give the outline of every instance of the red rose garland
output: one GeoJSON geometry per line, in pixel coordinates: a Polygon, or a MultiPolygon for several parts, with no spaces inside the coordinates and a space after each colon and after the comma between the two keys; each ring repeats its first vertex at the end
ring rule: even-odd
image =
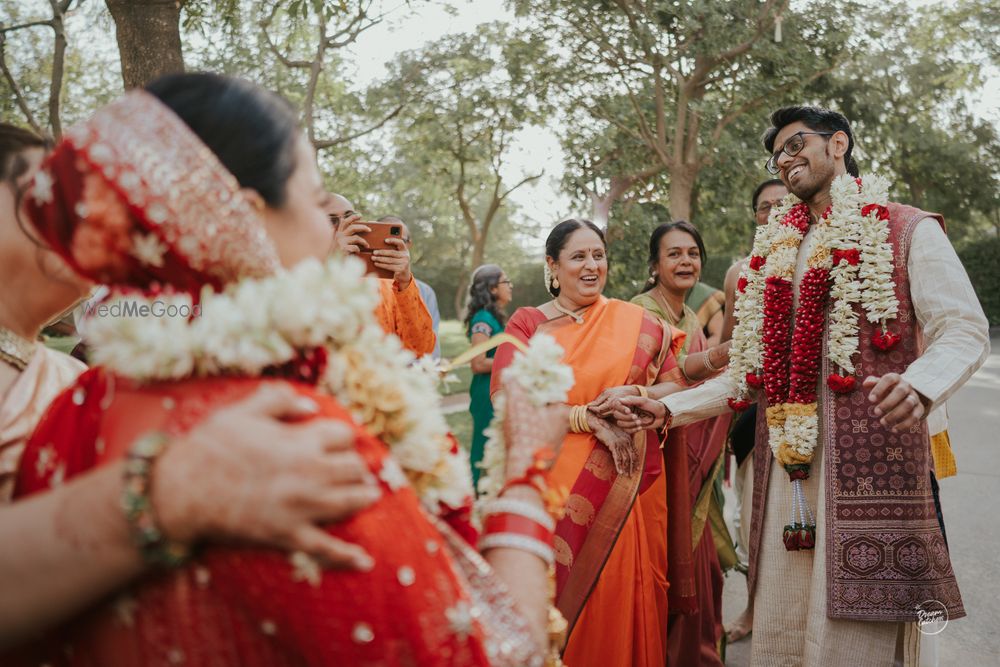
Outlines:
{"type": "Polygon", "coordinates": [[[817,383],[821,361],[822,341],[825,319],[825,309],[830,290],[830,273],[825,269],[810,268],[805,272],[800,283],[798,307],[796,311],[795,324],[791,347],[791,362],[788,400],[793,403],[808,404],[817,401],[817,383]]]}
{"type": "Polygon", "coordinates": [[[809,206],[792,198],[778,207],[767,226],[758,230],[752,255],[737,284],[736,323],[729,371],[737,390],[728,403],[736,411],[749,406],[749,390],[762,387],[766,398],[766,419],[773,454],[786,471],[793,486],[792,517],[782,536],[788,550],[812,549],[815,543],[815,522],[800,483],[807,478],[819,436],[818,391],[827,321],[830,317],[829,359],[834,370],[825,380],[831,390],[842,394],[856,390],[858,383],[851,356],[857,351],[856,326],[858,307],[876,327],[871,339],[875,348],[890,351],[900,338],[888,330],[888,322],[897,314],[892,281],[892,247],[888,240],[889,211],[883,203],[887,201],[888,182],[876,176],[863,184],[860,179],[837,178],[831,186],[832,206],[823,213],[799,288],[798,301],[793,320],[792,282],[798,249],[810,226],[809,206]],[[863,282],[860,299],[852,293],[854,281],[863,282]]]}

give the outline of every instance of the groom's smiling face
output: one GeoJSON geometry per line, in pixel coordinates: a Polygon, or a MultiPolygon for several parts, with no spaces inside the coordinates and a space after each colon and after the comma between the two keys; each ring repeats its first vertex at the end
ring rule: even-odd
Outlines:
{"type": "Polygon", "coordinates": [[[775,153],[782,149],[790,140],[800,139],[804,142],[801,149],[794,157],[781,152],[777,161],[780,179],[792,193],[804,201],[809,201],[819,192],[827,187],[838,173],[844,173],[842,143],[846,148],[846,134],[840,131],[829,137],[810,133],[817,132],[800,121],[796,121],[782,128],[777,134],[773,145],[775,153]]]}

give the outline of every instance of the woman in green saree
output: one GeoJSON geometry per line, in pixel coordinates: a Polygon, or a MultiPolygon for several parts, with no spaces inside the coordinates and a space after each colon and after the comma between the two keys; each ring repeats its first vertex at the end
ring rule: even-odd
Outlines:
{"type": "MultiPolygon", "coordinates": [[[[474,270],[470,285],[465,323],[467,336],[473,346],[505,331],[506,316],[503,309],[512,299],[513,284],[497,264],[485,264],[474,270]]],[[[495,348],[474,357],[471,362],[473,377],[470,386],[470,403],[469,410],[473,419],[473,428],[470,455],[474,489],[478,489],[478,481],[482,471],[478,464],[482,460],[486,438],[484,431],[490,423],[494,413],[490,395],[491,375],[495,348]]]]}

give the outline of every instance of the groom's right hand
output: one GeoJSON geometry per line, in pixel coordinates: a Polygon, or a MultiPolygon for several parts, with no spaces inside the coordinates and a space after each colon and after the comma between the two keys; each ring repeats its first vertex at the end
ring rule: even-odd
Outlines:
{"type": "Polygon", "coordinates": [[[617,398],[611,414],[617,425],[628,433],[635,433],[639,431],[650,429],[659,429],[666,423],[668,412],[665,404],[660,401],[640,396],[623,396],[617,398]]]}

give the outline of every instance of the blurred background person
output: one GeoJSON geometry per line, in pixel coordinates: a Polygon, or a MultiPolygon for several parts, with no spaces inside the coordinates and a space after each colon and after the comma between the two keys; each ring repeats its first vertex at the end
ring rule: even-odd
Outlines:
{"type": "Polygon", "coordinates": [[[707,339],[709,346],[714,346],[722,341],[725,299],[724,292],[713,286],[700,281],[688,291],[684,301],[695,314],[701,325],[703,332],[707,339]]]}
{"type": "MultiPolygon", "coordinates": [[[[411,273],[409,250],[402,239],[388,238],[385,243],[395,246],[396,250],[376,250],[374,265],[393,272],[393,279],[379,279],[380,301],[375,314],[384,331],[397,335],[405,348],[418,356],[433,353],[437,342],[432,320],[411,273]]],[[[372,230],[364,225],[352,202],[339,194],[331,193],[325,209],[334,230],[336,243],[341,251],[355,255],[369,244],[363,235],[372,230]]]]}
{"type": "Polygon", "coordinates": [[[87,293],[88,283],[76,276],[56,254],[43,249],[25,230],[17,208],[49,146],[45,139],[27,130],[0,122],[0,502],[9,501],[25,444],[51,400],[87,368],[69,355],[39,344],[38,337],[44,326],[66,312],[87,293]]]}
{"type": "MultiPolygon", "coordinates": [[[[433,330],[435,337],[435,345],[431,354],[434,359],[440,359],[441,355],[440,338],[440,312],[435,291],[430,285],[414,276],[413,280],[417,286],[424,304],[431,317],[433,330]]],[[[413,237],[410,230],[404,221],[397,216],[390,215],[379,218],[378,222],[388,222],[399,223],[403,229],[402,239],[412,260],[413,237]]]]}
{"type": "MultiPolygon", "coordinates": [[[[736,464],[733,476],[733,487],[735,499],[733,526],[736,536],[738,567],[744,573],[748,572],[750,516],[752,506],[753,470],[751,453],[755,445],[755,435],[757,406],[754,402],[747,410],[737,416],[730,434],[730,445],[736,464]]],[[[769,179],[759,184],[752,193],[751,208],[756,227],[767,224],[771,210],[789,193],[780,179],[769,179]]],[[[722,342],[731,340],[735,320],[734,314],[736,290],[740,274],[744,271],[749,260],[748,256],[735,262],[727,272],[724,284],[726,303],[722,336],[722,342]]],[[[745,609],[726,631],[727,642],[732,643],[744,638],[751,632],[753,621],[753,592],[748,590],[748,601],[745,609]]]]}
{"type": "MultiPolygon", "coordinates": [[[[485,264],[474,270],[470,283],[465,322],[466,334],[472,346],[481,343],[504,331],[507,318],[504,309],[513,299],[513,283],[497,264],[485,264]]],[[[469,390],[470,400],[469,408],[473,421],[473,427],[470,456],[474,487],[476,488],[482,471],[479,466],[483,456],[486,439],[484,432],[494,415],[490,393],[491,375],[495,348],[474,357],[470,364],[473,374],[469,390]]]]}

